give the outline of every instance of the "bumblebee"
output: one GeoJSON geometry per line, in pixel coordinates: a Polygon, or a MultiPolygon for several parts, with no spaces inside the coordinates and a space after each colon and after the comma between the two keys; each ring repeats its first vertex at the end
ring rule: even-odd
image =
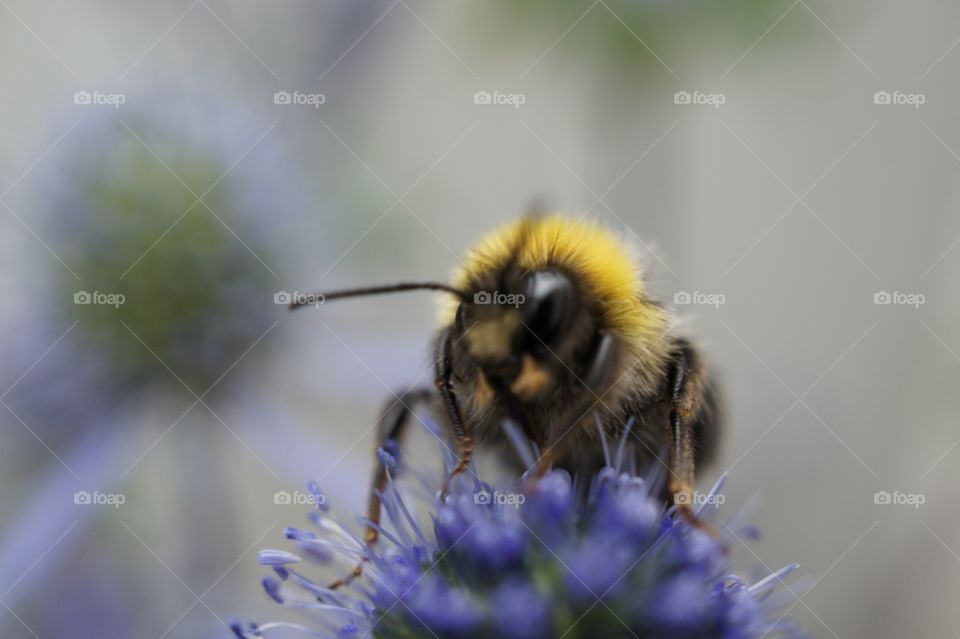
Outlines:
{"type": "MultiPolygon", "coordinates": [[[[450,283],[407,283],[318,294],[325,300],[423,289],[447,292],[452,298],[444,307],[435,341],[435,387],[407,390],[383,412],[378,425],[378,447],[400,442],[417,405],[431,407],[450,434],[458,459],[444,484],[444,494],[453,479],[468,470],[475,448],[485,446],[510,456],[503,425],[506,419],[520,427],[539,453],[533,467],[526,470],[518,459],[511,461],[532,482],[555,466],[586,478],[604,466],[603,438],[620,438],[629,428],[639,463],[654,461],[666,449],[669,474],[666,499],[673,501],[679,514],[696,523],[692,507],[695,469],[710,458],[718,439],[720,419],[715,381],[689,339],[677,333],[671,311],[649,297],[639,262],[615,235],[595,222],[555,216],[528,216],[492,232],[471,250],[450,283]]],[[[386,469],[378,462],[369,496],[365,542],[372,545],[377,541],[381,510],[380,495],[387,482],[386,469]]],[[[359,565],[351,575],[330,585],[335,589],[362,573],[359,565]]]]}

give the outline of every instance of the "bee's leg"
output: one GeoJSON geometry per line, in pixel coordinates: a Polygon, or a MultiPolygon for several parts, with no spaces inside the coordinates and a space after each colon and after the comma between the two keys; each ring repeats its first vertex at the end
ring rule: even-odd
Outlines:
{"type": "Polygon", "coordinates": [[[449,330],[439,341],[438,356],[436,362],[436,385],[440,393],[450,426],[453,430],[456,445],[457,463],[446,478],[441,489],[441,499],[446,496],[454,479],[468,469],[473,455],[473,439],[471,430],[462,417],[451,380],[453,375],[452,352],[452,338],[449,330]]]}
{"type": "Polygon", "coordinates": [[[670,403],[669,446],[669,492],[678,513],[690,523],[715,535],[715,531],[696,517],[693,508],[693,493],[695,485],[694,425],[701,420],[707,388],[707,378],[705,370],[692,347],[682,339],[678,344],[670,367],[669,384],[670,403]]]}
{"type": "Polygon", "coordinates": [[[552,434],[551,441],[544,449],[533,470],[532,477],[535,481],[546,474],[556,461],[562,459],[568,451],[573,438],[569,436],[579,422],[589,415],[597,405],[602,403],[604,396],[616,381],[619,374],[622,357],[622,347],[611,334],[603,332],[593,351],[590,362],[582,381],[588,392],[567,411],[557,424],[561,430],[552,434]]]}
{"type": "MultiPolygon", "coordinates": [[[[415,405],[429,401],[432,397],[432,391],[428,389],[415,389],[403,393],[399,398],[389,402],[378,421],[377,430],[377,451],[392,441],[399,445],[409,423],[415,405]]],[[[386,470],[378,455],[368,498],[367,515],[368,522],[364,532],[364,543],[371,548],[378,540],[378,527],[381,520],[382,505],[380,496],[386,488],[388,478],[386,470]]],[[[328,588],[335,589],[347,585],[362,574],[362,563],[356,565],[349,574],[329,584],[328,588]]]]}

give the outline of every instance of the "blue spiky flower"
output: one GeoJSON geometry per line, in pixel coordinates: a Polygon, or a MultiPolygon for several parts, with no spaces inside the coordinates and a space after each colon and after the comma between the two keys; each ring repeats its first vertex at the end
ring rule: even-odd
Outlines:
{"type": "MultiPolygon", "coordinates": [[[[507,639],[635,637],[639,638],[741,639],[802,636],[795,626],[780,615],[773,591],[796,566],[786,567],[752,583],[730,573],[726,547],[737,531],[723,524],[727,536],[712,534],[676,515],[674,508],[664,507],[656,471],[642,477],[615,469],[623,465],[615,461],[582,486],[564,471],[554,470],[523,493],[515,485],[496,488],[472,478],[442,499],[432,496],[431,526],[419,525],[412,500],[401,491],[392,471],[383,498],[389,524],[380,528],[381,543],[372,550],[321,507],[310,514],[315,530],[288,528],[285,535],[298,547],[294,550],[263,550],[259,561],[274,571],[262,584],[273,601],[304,613],[303,621],[232,625],[236,637],[299,636],[334,638],[498,638],[507,639]],[[335,566],[342,559],[341,572],[362,559],[365,576],[346,589],[331,591],[309,573],[314,565],[335,566]]],[[[381,463],[394,472],[398,465],[392,453],[380,450],[381,463]]],[[[433,493],[439,484],[420,478],[421,487],[433,493]]],[[[713,504],[722,479],[702,502],[713,504]]]]}

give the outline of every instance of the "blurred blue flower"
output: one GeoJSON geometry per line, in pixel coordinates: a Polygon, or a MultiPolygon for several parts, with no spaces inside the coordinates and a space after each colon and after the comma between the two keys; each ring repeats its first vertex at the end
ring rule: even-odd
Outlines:
{"type": "MultiPolygon", "coordinates": [[[[272,600],[305,613],[309,621],[298,623],[233,624],[232,629],[238,638],[296,634],[318,637],[376,637],[381,639],[431,637],[530,639],[554,637],[648,637],[741,639],[802,636],[796,627],[782,617],[770,592],[797,566],[788,566],[753,584],[730,573],[726,548],[729,539],[716,538],[663,506],[657,474],[640,477],[608,467],[594,476],[584,491],[565,471],[555,470],[523,493],[516,485],[495,488],[483,483],[461,484],[443,500],[433,499],[432,528],[419,525],[411,512],[412,500],[402,495],[392,474],[383,498],[389,524],[381,528],[381,544],[372,550],[321,508],[310,514],[318,532],[288,529],[285,534],[300,547],[298,552],[264,550],[259,561],[274,570],[262,583],[272,600]],[[333,592],[307,574],[306,565],[317,564],[339,571],[363,558],[365,577],[333,592]]],[[[390,467],[396,464],[390,454],[380,450],[381,461],[390,467]]],[[[432,493],[438,486],[420,478],[420,487],[432,493]]]]}
{"type": "Polygon", "coordinates": [[[47,197],[49,236],[54,249],[78,276],[74,279],[65,269],[55,268],[51,289],[60,292],[55,317],[79,321],[73,343],[106,364],[104,374],[95,382],[124,394],[151,386],[179,385],[171,371],[199,394],[208,389],[271,324],[271,294],[277,287],[276,247],[270,245],[271,227],[288,207],[288,198],[280,192],[266,193],[270,175],[243,153],[261,131],[248,127],[220,140],[209,131],[203,140],[168,116],[156,119],[150,112],[119,122],[105,122],[76,133],[47,197]]]}
{"type": "Polygon", "coordinates": [[[1,346],[17,389],[4,400],[58,454],[85,432],[112,428],[128,408],[136,412],[151,399],[184,396],[184,385],[214,407],[230,392],[241,391],[267,349],[252,348],[281,314],[272,297],[279,287],[277,272],[287,265],[290,239],[303,220],[308,197],[303,180],[272,123],[253,116],[226,95],[213,93],[190,97],[172,88],[132,102],[122,115],[94,113],[72,129],[41,167],[19,187],[29,194],[25,209],[37,208],[37,231],[54,255],[34,251],[36,262],[23,278],[28,303],[15,310],[14,338],[1,346]]]}
{"type": "MultiPolygon", "coordinates": [[[[279,284],[271,271],[285,272],[291,239],[306,218],[307,183],[273,122],[257,117],[236,100],[209,90],[202,95],[168,87],[152,99],[133,99],[121,113],[80,109],[77,121],[17,189],[19,210],[36,214],[29,220],[49,252],[30,247],[24,253],[32,259],[15,280],[25,304],[8,305],[9,335],[0,347],[6,367],[3,413],[15,428],[5,443],[0,460],[8,479],[0,493],[9,514],[0,526],[0,574],[31,574],[4,596],[7,606],[28,611],[24,617],[40,636],[101,636],[104,618],[117,622],[120,635],[131,636],[165,621],[162,605],[129,617],[130,603],[150,595],[152,585],[134,579],[139,551],[102,532],[117,513],[74,503],[75,491],[121,492],[130,498],[124,517],[135,524],[141,495],[149,495],[149,516],[167,527],[162,534],[171,551],[164,556],[190,581],[219,575],[243,537],[243,530],[229,528],[216,548],[199,548],[178,521],[221,521],[238,517],[240,504],[222,498],[237,463],[220,439],[243,431],[227,410],[245,414],[267,409],[260,395],[249,391],[249,380],[265,373],[266,345],[253,348],[283,310],[271,302],[279,284]],[[184,412],[194,398],[179,380],[229,421],[231,433],[203,405],[184,412]],[[90,579],[101,572],[105,552],[119,568],[115,580],[90,579]],[[178,429],[160,446],[150,446],[173,425],[178,429]],[[50,594],[66,603],[53,608],[44,604],[50,594]],[[71,532],[52,550],[49,543],[67,529],[71,532]],[[156,467],[166,479],[158,484],[156,467]]],[[[267,457],[276,438],[262,440],[257,451],[267,457]]]]}

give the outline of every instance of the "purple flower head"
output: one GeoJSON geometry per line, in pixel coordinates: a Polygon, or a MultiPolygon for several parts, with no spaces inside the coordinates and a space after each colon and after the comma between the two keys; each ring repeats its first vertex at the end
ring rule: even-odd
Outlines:
{"type": "Polygon", "coordinates": [[[380,457],[391,478],[382,495],[386,514],[378,544],[371,549],[324,511],[310,513],[319,533],[288,529],[288,537],[302,547],[297,554],[279,550],[262,551],[260,559],[275,572],[262,583],[269,597],[284,606],[306,612],[308,621],[232,626],[237,637],[290,636],[322,637],[520,639],[635,636],[639,638],[740,639],[802,636],[768,595],[796,566],[788,566],[753,584],[730,574],[726,549],[731,540],[720,538],[685,520],[663,504],[657,473],[642,477],[606,467],[582,487],[564,471],[553,471],[535,483],[514,482],[495,486],[475,481],[460,481],[442,500],[436,483],[420,478],[422,493],[436,497],[416,500],[398,488],[396,451],[381,450],[380,457]],[[330,590],[322,585],[348,572],[359,561],[364,575],[345,588],[330,590]],[[307,575],[309,565],[323,566],[324,579],[307,575]],[[416,516],[418,504],[430,513],[425,526],[416,516]]]}

